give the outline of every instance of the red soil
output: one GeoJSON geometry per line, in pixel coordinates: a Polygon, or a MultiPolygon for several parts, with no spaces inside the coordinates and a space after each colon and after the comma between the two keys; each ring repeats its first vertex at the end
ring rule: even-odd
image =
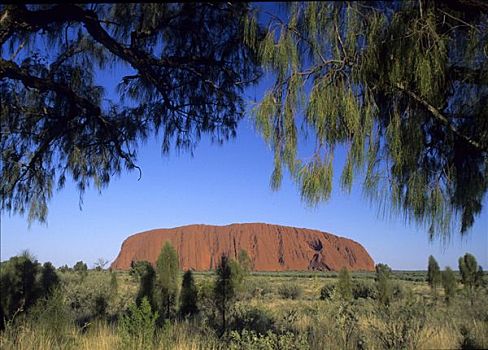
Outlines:
{"type": "Polygon", "coordinates": [[[215,268],[222,254],[235,258],[241,249],[246,250],[251,258],[255,271],[284,271],[293,270],[297,271],[312,270],[337,271],[343,268],[353,271],[374,271],[374,262],[366,250],[357,242],[328,233],[315,230],[257,223],[249,224],[234,224],[226,226],[192,225],[168,229],[157,229],[136,234],[129,237],[123,242],[121,250],[118,256],[111,266],[114,269],[129,270],[132,261],[146,260],[154,264],[165,242],[170,241],[179,254],[180,268],[201,271],[215,268]]]}

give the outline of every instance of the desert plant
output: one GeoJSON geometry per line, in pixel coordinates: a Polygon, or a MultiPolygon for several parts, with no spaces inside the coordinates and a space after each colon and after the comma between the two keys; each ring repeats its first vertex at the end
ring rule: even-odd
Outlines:
{"type": "Polygon", "coordinates": [[[237,307],[235,313],[234,321],[231,326],[232,329],[240,332],[244,330],[253,331],[260,335],[266,334],[269,330],[274,331],[274,320],[270,313],[266,310],[258,307],[253,307],[249,308],[241,305],[237,307]]]}
{"type": "Polygon", "coordinates": [[[433,256],[431,255],[428,260],[428,264],[427,281],[433,292],[436,297],[437,294],[437,288],[441,283],[441,274],[439,266],[437,262],[433,256]]]}
{"type": "Polygon", "coordinates": [[[0,320],[0,329],[4,328],[4,319],[8,320],[16,314],[26,311],[42,296],[42,289],[38,281],[38,274],[40,270],[40,265],[27,251],[22,254],[11,258],[8,261],[0,263],[0,303],[3,316],[0,320]]]}
{"type": "Polygon", "coordinates": [[[337,286],[337,290],[339,294],[344,301],[350,301],[352,298],[352,280],[349,272],[346,268],[342,268],[339,273],[337,286]]]}
{"type": "Polygon", "coordinates": [[[136,298],[136,304],[139,305],[145,297],[151,306],[151,307],[155,308],[154,297],[154,289],[155,271],[151,264],[147,262],[141,262],[138,266],[137,272],[137,276],[139,276],[139,287],[136,298]]]}
{"type": "Polygon", "coordinates": [[[331,284],[327,284],[323,286],[320,291],[320,298],[321,300],[325,300],[330,299],[335,289],[335,286],[331,284]]]}
{"type": "Polygon", "coordinates": [[[419,346],[421,335],[427,323],[427,318],[426,309],[424,303],[418,300],[411,299],[404,302],[390,304],[389,307],[381,307],[374,310],[375,320],[380,320],[380,324],[370,322],[370,326],[374,337],[378,341],[380,348],[387,349],[417,349],[419,346]]]}
{"type": "Polygon", "coordinates": [[[153,346],[154,335],[156,328],[156,321],[158,318],[158,313],[151,310],[151,306],[147,298],[144,297],[141,301],[139,306],[136,304],[131,304],[126,314],[123,315],[119,325],[119,332],[121,335],[123,347],[130,349],[137,347],[139,349],[151,349],[153,346]]]}
{"type": "Polygon", "coordinates": [[[450,303],[455,295],[456,291],[456,285],[457,283],[456,278],[453,271],[452,271],[450,267],[446,267],[444,272],[443,270],[442,275],[442,285],[444,290],[445,300],[447,304],[451,304],[450,303]]]}
{"type": "Polygon", "coordinates": [[[385,264],[377,264],[375,267],[376,273],[375,278],[377,293],[377,298],[380,303],[387,306],[390,302],[392,297],[392,287],[390,279],[391,270],[389,266],[385,264]]]}
{"type": "Polygon", "coordinates": [[[87,264],[82,261],[77,261],[73,267],[73,270],[78,273],[82,280],[83,279],[87,276],[87,264]]]}
{"type": "Polygon", "coordinates": [[[40,282],[41,286],[42,294],[47,296],[47,295],[51,294],[52,290],[59,284],[59,278],[56,272],[54,266],[49,262],[45,262],[41,270],[40,282]]]}
{"type": "Polygon", "coordinates": [[[183,278],[181,291],[180,298],[180,307],[179,312],[181,317],[191,317],[197,314],[199,311],[197,304],[198,297],[198,293],[195,284],[192,271],[188,270],[184,273],[183,278]]]}
{"type": "Polygon", "coordinates": [[[170,242],[166,242],[161,251],[156,263],[156,291],[157,301],[161,314],[168,320],[174,313],[179,291],[179,259],[176,251],[170,242]]]}
{"type": "Polygon", "coordinates": [[[231,307],[235,300],[236,293],[243,281],[243,277],[241,269],[238,262],[229,259],[226,255],[222,255],[216,270],[217,277],[215,282],[214,291],[214,299],[216,307],[221,317],[221,337],[227,331],[228,315],[231,307]]]}
{"type": "Polygon", "coordinates": [[[301,296],[303,291],[302,287],[297,284],[298,283],[291,282],[289,283],[284,283],[279,286],[278,291],[279,295],[284,298],[287,299],[293,299],[291,300],[297,299],[301,296]]]}
{"type": "Polygon", "coordinates": [[[464,256],[459,258],[459,269],[461,277],[461,283],[465,286],[466,290],[471,302],[471,306],[474,302],[474,289],[480,285],[480,278],[482,278],[483,273],[481,268],[481,274],[476,258],[472,254],[466,253],[464,256]]]}
{"type": "Polygon", "coordinates": [[[370,283],[361,280],[357,281],[353,282],[352,290],[352,294],[355,300],[361,298],[365,299],[369,298],[374,299],[376,298],[376,291],[373,285],[370,283]]]}
{"type": "Polygon", "coordinates": [[[239,251],[238,260],[239,264],[242,268],[243,271],[246,275],[250,273],[253,269],[253,264],[251,259],[248,254],[246,250],[242,249],[239,251]]]}

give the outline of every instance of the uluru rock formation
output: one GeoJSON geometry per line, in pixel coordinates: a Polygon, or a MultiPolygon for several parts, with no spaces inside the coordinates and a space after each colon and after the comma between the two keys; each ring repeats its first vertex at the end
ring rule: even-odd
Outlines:
{"type": "Polygon", "coordinates": [[[114,269],[124,270],[129,269],[133,261],[146,260],[154,264],[165,242],[170,241],[179,254],[181,268],[199,271],[215,269],[222,254],[235,258],[242,249],[246,250],[252,261],[254,271],[300,271],[309,270],[338,271],[344,267],[352,271],[374,271],[374,262],[366,250],[358,243],[352,240],[316,230],[257,223],[235,224],[226,226],[192,225],[168,229],[156,229],[135,234],[129,237],[123,242],[120,253],[111,266],[114,269]]]}

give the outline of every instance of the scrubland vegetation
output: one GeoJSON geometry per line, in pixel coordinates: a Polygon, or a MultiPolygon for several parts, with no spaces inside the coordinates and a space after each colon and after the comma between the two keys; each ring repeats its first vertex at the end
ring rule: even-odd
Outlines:
{"type": "Polygon", "coordinates": [[[31,256],[24,254],[1,263],[1,317],[0,348],[5,349],[373,349],[458,348],[488,348],[488,314],[486,277],[473,256],[468,253],[459,260],[459,272],[448,269],[442,272],[432,256],[429,260],[428,271],[397,272],[382,264],[377,264],[375,272],[320,272],[252,273],[245,252],[236,261],[223,256],[216,271],[200,273],[179,271],[177,253],[168,244],[163,249],[156,265],[137,261],[129,272],[98,269],[88,270],[82,261],[71,268],[63,267],[56,270],[48,263],[41,265],[31,256]]]}

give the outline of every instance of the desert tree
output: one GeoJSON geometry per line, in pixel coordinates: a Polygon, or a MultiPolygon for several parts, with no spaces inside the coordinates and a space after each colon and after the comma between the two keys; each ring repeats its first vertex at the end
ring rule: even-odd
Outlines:
{"type": "Polygon", "coordinates": [[[450,267],[446,267],[444,271],[442,273],[442,285],[444,290],[445,300],[448,305],[450,304],[456,293],[457,286],[457,282],[456,277],[454,273],[450,267]]]}
{"type": "Polygon", "coordinates": [[[343,300],[347,302],[347,301],[351,301],[353,296],[353,286],[351,276],[349,272],[346,268],[342,268],[339,273],[338,277],[337,290],[343,300]]]}
{"type": "Polygon", "coordinates": [[[434,293],[435,296],[436,294],[437,287],[441,284],[441,274],[439,266],[437,262],[433,256],[431,255],[428,260],[427,282],[431,288],[434,293]]]}
{"type": "Polygon", "coordinates": [[[464,256],[459,258],[459,269],[461,277],[461,283],[465,286],[467,293],[470,298],[472,305],[474,302],[474,289],[479,286],[480,282],[479,280],[483,272],[479,273],[480,269],[476,259],[472,254],[466,253],[464,256]]]}
{"type": "Polygon", "coordinates": [[[102,257],[101,257],[97,259],[97,260],[94,264],[94,266],[95,270],[100,271],[104,269],[105,269],[105,267],[109,262],[108,260],[102,257]]]}
{"type": "Polygon", "coordinates": [[[40,275],[40,284],[43,295],[47,296],[52,293],[54,288],[58,285],[60,281],[55,269],[51,262],[47,262],[43,264],[40,275]]]}
{"type": "Polygon", "coordinates": [[[168,240],[162,248],[156,263],[156,294],[157,302],[161,310],[160,315],[168,319],[170,318],[173,313],[178,299],[179,287],[179,275],[180,271],[178,254],[170,242],[168,240]]]}
{"type": "Polygon", "coordinates": [[[375,266],[375,280],[377,291],[377,297],[380,304],[388,306],[391,301],[393,293],[393,287],[390,278],[391,273],[391,269],[388,265],[380,263],[375,266]]]}
{"type": "Polygon", "coordinates": [[[3,316],[0,320],[0,329],[3,329],[5,321],[10,319],[15,315],[29,310],[42,295],[42,289],[39,283],[39,273],[42,267],[32,255],[27,252],[21,254],[13,257],[6,261],[0,263],[0,303],[3,316]]]}
{"type": "Polygon", "coordinates": [[[253,263],[248,253],[245,249],[241,249],[238,255],[237,260],[243,271],[246,275],[250,273],[254,268],[253,263]]]}
{"type": "Polygon", "coordinates": [[[183,276],[180,298],[180,305],[179,310],[180,316],[185,317],[191,317],[199,313],[199,309],[197,305],[198,297],[198,292],[195,283],[192,271],[187,269],[183,276]]]}
{"type": "Polygon", "coordinates": [[[237,261],[231,259],[225,254],[221,256],[221,257],[216,270],[216,279],[214,287],[214,298],[216,307],[221,317],[221,336],[224,335],[227,330],[228,321],[231,308],[235,301],[236,293],[243,281],[243,277],[241,269],[237,261]]]}
{"type": "Polygon", "coordinates": [[[82,194],[89,185],[100,190],[109,184],[111,178],[125,170],[137,169],[137,145],[155,133],[162,138],[162,151],[166,154],[173,148],[192,151],[203,134],[209,135],[213,141],[220,143],[235,135],[238,122],[244,114],[243,90],[259,77],[259,68],[255,63],[255,55],[244,40],[244,19],[249,13],[249,4],[213,3],[76,4],[27,5],[19,4],[0,5],[0,106],[1,134],[0,149],[2,160],[0,193],[2,210],[27,215],[29,220],[46,220],[47,204],[55,190],[63,187],[67,178],[71,177],[82,194]],[[117,87],[118,98],[111,99],[106,91],[113,86],[100,86],[99,77],[105,74],[120,75],[117,87]]]}
{"type": "Polygon", "coordinates": [[[88,274],[88,269],[87,264],[81,260],[77,262],[76,262],[73,267],[73,271],[77,273],[80,277],[82,281],[88,274]]]}
{"type": "Polygon", "coordinates": [[[156,273],[153,267],[149,262],[145,261],[140,261],[138,265],[138,271],[137,275],[139,279],[139,288],[136,297],[136,302],[137,306],[140,306],[143,299],[147,300],[152,308],[155,309],[154,294],[154,286],[156,273]]]}
{"type": "MultiPolygon", "coordinates": [[[[487,58],[488,4],[481,1],[463,0],[459,1],[349,2],[340,1],[291,3],[283,15],[270,11],[256,11],[268,29],[262,40],[255,42],[262,67],[270,72],[274,83],[256,105],[254,111],[255,124],[274,151],[274,168],[271,178],[271,188],[278,189],[286,170],[299,186],[302,198],[311,205],[329,199],[332,191],[333,161],[338,149],[347,153],[340,177],[341,186],[346,192],[350,191],[355,178],[361,179],[365,193],[385,213],[390,212],[403,215],[408,222],[415,222],[427,229],[431,238],[448,238],[454,229],[463,234],[471,227],[482,209],[482,199],[488,188],[488,62],[487,58]],[[309,154],[298,155],[301,140],[316,145],[309,154]]],[[[250,33],[257,31],[257,20],[246,22],[250,33]]]]}

